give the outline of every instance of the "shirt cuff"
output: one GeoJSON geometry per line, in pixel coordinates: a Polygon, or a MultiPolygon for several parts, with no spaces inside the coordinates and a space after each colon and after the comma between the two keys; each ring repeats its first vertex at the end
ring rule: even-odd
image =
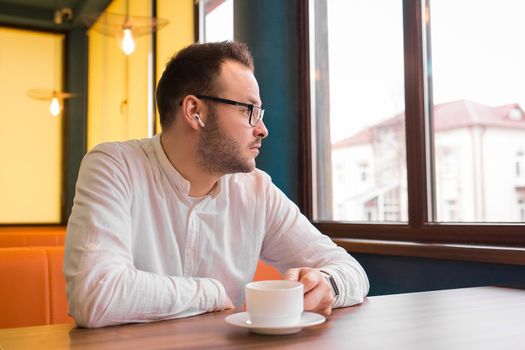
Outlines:
{"type": "Polygon", "coordinates": [[[206,289],[207,293],[206,293],[209,297],[206,303],[205,308],[209,311],[220,311],[224,310],[228,297],[225,289],[222,283],[215,279],[210,278],[206,278],[206,289]]]}

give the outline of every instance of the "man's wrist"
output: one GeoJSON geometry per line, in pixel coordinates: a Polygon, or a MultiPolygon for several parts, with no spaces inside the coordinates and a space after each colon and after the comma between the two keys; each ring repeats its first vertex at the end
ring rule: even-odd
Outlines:
{"type": "Polygon", "coordinates": [[[339,289],[335,280],[333,276],[329,273],[325,271],[321,270],[319,270],[325,278],[330,285],[331,285],[334,298],[334,301],[336,301],[340,294],[339,289]]]}

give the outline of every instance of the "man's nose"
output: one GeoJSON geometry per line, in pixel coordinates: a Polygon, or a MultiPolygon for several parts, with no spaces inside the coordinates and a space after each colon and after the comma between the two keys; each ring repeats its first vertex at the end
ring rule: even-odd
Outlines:
{"type": "Polygon", "coordinates": [[[260,138],[263,139],[267,137],[269,132],[268,131],[263,120],[260,120],[257,124],[254,129],[255,136],[260,138]]]}

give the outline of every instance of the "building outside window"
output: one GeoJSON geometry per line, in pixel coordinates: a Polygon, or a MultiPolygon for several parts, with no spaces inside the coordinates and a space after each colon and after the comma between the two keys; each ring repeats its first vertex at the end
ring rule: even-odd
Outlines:
{"type": "Polygon", "coordinates": [[[313,145],[314,153],[321,154],[330,149],[331,162],[318,163],[316,169],[317,173],[331,173],[327,167],[331,163],[333,176],[327,178],[331,185],[316,189],[319,202],[314,204],[314,208],[329,206],[336,209],[326,211],[314,210],[314,218],[319,220],[356,221],[407,221],[406,166],[404,124],[403,71],[403,30],[401,1],[390,1],[376,2],[336,1],[311,1],[310,6],[310,59],[312,63],[312,109],[316,117],[318,127],[313,131],[317,140],[325,140],[313,145]],[[391,214],[392,193],[397,193],[395,215],[391,214]],[[335,169],[343,169],[347,172],[343,176],[335,169]],[[332,193],[324,193],[330,187],[332,193]]]}
{"type": "MultiPolygon", "coordinates": [[[[525,12],[525,3],[517,0],[494,2],[440,0],[429,2],[422,25],[427,80],[424,89],[428,126],[426,141],[429,146],[426,168],[428,180],[429,223],[496,223],[525,222],[523,214],[523,194],[525,190],[525,130],[523,82],[525,78],[525,30],[521,25],[520,14],[525,12]]],[[[313,154],[330,154],[330,161],[313,163],[314,192],[313,220],[321,221],[404,223],[408,222],[407,140],[415,135],[406,135],[405,94],[405,60],[403,2],[387,0],[368,1],[360,0],[316,0],[310,2],[310,49],[312,110],[313,114],[313,154]],[[331,183],[320,187],[314,179],[325,178],[331,183]]]]}

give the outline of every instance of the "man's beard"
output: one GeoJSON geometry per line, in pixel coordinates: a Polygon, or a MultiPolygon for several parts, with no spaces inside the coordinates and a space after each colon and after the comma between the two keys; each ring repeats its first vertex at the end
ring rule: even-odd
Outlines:
{"type": "Polygon", "coordinates": [[[218,122],[218,119],[213,109],[210,109],[208,118],[206,125],[202,130],[203,131],[197,143],[197,151],[199,158],[199,165],[211,173],[221,174],[238,173],[245,173],[253,171],[253,167],[247,159],[243,159],[241,149],[238,142],[227,136],[222,130],[218,122]]]}

